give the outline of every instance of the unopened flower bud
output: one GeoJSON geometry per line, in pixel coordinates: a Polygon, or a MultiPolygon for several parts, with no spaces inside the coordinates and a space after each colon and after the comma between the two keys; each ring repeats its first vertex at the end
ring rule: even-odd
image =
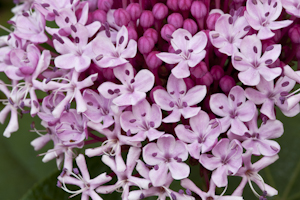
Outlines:
{"type": "Polygon", "coordinates": [[[141,15],[140,18],[140,24],[143,28],[147,28],[151,27],[154,23],[154,17],[152,12],[148,10],[144,10],[141,15]]]}
{"type": "Polygon", "coordinates": [[[187,89],[188,90],[195,86],[195,84],[193,80],[189,78],[185,78],[183,79],[186,85],[187,89]]]}
{"type": "Polygon", "coordinates": [[[178,0],[167,0],[167,5],[171,10],[176,11],[178,10],[178,0]]]}
{"type": "Polygon", "coordinates": [[[140,5],[137,3],[132,3],[128,5],[126,9],[126,10],[129,14],[131,18],[132,21],[135,21],[140,18],[142,11],[140,5]]]}
{"type": "Polygon", "coordinates": [[[98,0],[98,8],[107,12],[110,10],[113,4],[113,0],[98,0]]]}
{"type": "Polygon", "coordinates": [[[172,14],[168,16],[167,20],[168,24],[172,24],[176,29],[181,28],[183,25],[183,18],[181,14],[179,13],[172,13],[172,14]]]}
{"type": "Polygon", "coordinates": [[[273,49],[274,47],[272,46],[276,43],[271,39],[266,39],[268,40],[263,40],[262,43],[262,50],[264,53],[267,49],[268,51],[273,49]]]}
{"type": "Polygon", "coordinates": [[[143,36],[139,38],[138,43],[138,47],[139,51],[143,54],[147,54],[148,53],[153,49],[155,44],[152,38],[144,36],[143,36]]]}
{"type": "Polygon", "coordinates": [[[208,72],[204,74],[204,76],[196,80],[196,83],[202,85],[210,86],[213,82],[213,78],[210,72],[208,72]]]}
{"type": "Polygon", "coordinates": [[[132,39],[136,41],[137,41],[138,37],[137,33],[134,27],[129,26],[127,27],[128,33],[128,38],[129,42],[131,38],[132,39]]]}
{"type": "Polygon", "coordinates": [[[191,19],[186,19],[183,24],[183,28],[187,30],[193,35],[198,31],[198,27],[195,21],[191,19]]]}
{"type": "Polygon", "coordinates": [[[290,28],[288,33],[289,37],[293,43],[300,44],[300,25],[298,24],[295,25],[291,28],[290,28]]]}
{"type": "Polygon", "coordinates": [[[185,11],[190,9],[191,8],[192,0],[178,0],[178,6],[180,10],[185,11]]]}
{"type": "Polygon", "coordinates": [[[224,71],[222,67],[218,65],[214,65],[211,69],[210,72],[214,80],[220,80],[224,75],[224,71]]]}
{"type": "Polygon", "coordinates": [[[167,16],[168,12],[168,8],[165,4],[161,3],[156,3],[153,8],[152,10],[153,16],[154,14],[155,19],[161,20],[165,18],[167,16]]]}
{"type": "Polygon", "coordinates": [[[194,79],[201,78],[208,72],[207,66],[206,66],[205,62],[202,62],[198,63],[195,67],[191,68],[190,69],[191,73],[191,77],[194,79]]]}
{"type": "Polygon", "coordinates": [[[105,23],[107,20],[107,15],[105,11],[101,10],[95,10],[93,13],[93,21],[98,21],[102,23],[105,23]]]}
{"type": "Polygon", "coordinates": [[[207,14],[207,9],[205,5],[202,1],[194,1],[191,6],[191,13],[193,17],[197,19],[201,19],[205,17],[207,14]]]}
{"type": "Polygon", "coordinates": [[[154,69],[162,65],[162,60],[157,57],[156,54],[161,52],[158,51],[153,51],[149,53],[146,59],[146,63],[149,68],[150,69],[154,69]]]}
{"type": "Polygon", "coordinates": [[[169,42],[172,37],[173,32],[177,29],[172,25],[170,24],[166,24],[162,27],[161,31],[161,35],[163,39],[169,42]]]}
{"type": "Polygon", "coordinates": [[[115,20],[115,23],[119,26],[127,26],[130,21],[130,19],[131,19],[129,14],[125,9],[121,8],[120,8],[116,10],[113,15],[115,20]]]}
{"type": "Polygon", "coordinates": [[[224,76],[220,79],[219,85],[223,92],[227,94],[231,89],[231,88],[235,86],[236,84],[234,80],[231,76],[226,75],[224,76]]]}
{"type": "Polygon", "coordinates": [[[151,28],[148,28],[144,33],[143,35],[147,37],[149,37],[153,39],[154,43],[157,43],[158,41],[158,34],[156,30],[151,28]]]}
{"type": "Polygon", "coordinates": [[[206,22],[208,29],[213,30],[215,30],[215,26],[216,22],[218,19],[223,13],[222,11],[218,9],[215,9],[211,11],[206,21],[206,22]]]}

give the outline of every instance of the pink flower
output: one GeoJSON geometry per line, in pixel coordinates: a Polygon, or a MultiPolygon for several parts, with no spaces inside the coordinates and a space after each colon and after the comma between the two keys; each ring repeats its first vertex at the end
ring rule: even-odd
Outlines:
{"type": "Polygon", "coordinates": [[[194,87],[187,91],[187,87],[183,79],[177,79],[172,73],[169,77],[167,85],[167,91],[161,89],[157,89],[153,94],[154,99],[157,104],[164,110],[173,112],[161,121],[166,123],[177,122],[180,120],[180,116],[183,115],[183,117],[187,119],[196,115],[200,111],[201,107],[191,107],[202,101],[206,94],[206,87],[202,85],[198,85],[194,87]]]}
{"type": "Polygon", "coordinates": [[[209,34],[210,40],[215,47],[221,52],[230,56],[236,52],[240,46],[241,40],[242,42],[241,38],[245,36],[248,32],[250,28],[250,27],[244,16],[240,17],[239,17],[234,21],[233,17],[232,17],[228,14],[223,14],[217,21],[215,27],[215,31],[210,31],[209,34]]]}
{"type": "Polygon", "coordinates": [[[218,115],[224,118],[220,119],[221,124],[222,132],[225,132],[231,125],[231,131],[238,135],[243,135],[247,130],[247,128],[243,122],[249,121],[253,118],[255,113],[256,107],[253,102],[249,101],[245,101],[246,99],[244,94],[244,90],[239,86],[234,86],[231,90],[228,97],[221,93],[213,94],[210,99],[210,107],[213,112],[218,115]]]}
{"type": "Polygon", "coordinates": [[[240,47],[241,52],[235,52],[232,58],[232,63],[234,67],[241,72],[237,75],[243,84],[251,86],[257,85],[262,77],[268,81],[273,80],[280,75],[282,71],[280,67],[270,68],[267,66],[274,63],[278,58],[281,52],[281,45],[278,44],[267,47],[263,55],[261,57],[262,51],[262,45],[259,39],[255,34],[250,36],[246,36],[241,42],[240,47]]]}
{"type": "Polygon", "coordinates": [[[158,105],[154,104],[151,107],[147,100],[143,99],[141,102],[134,106],[132,106],[132,112],[130,111],[125,111],[121,116],[121,125],[124,131],[129,132],[134,134],[136,133],[137,134],[129,139],[132,141],[144,141],[147,136],[151,142],[155,139],[159,138],[165,132],[162,132],[155,129],[157,128],[161,125],[162,115],[161,111],[158,105]]]}
{"type": "Polygon", "coordinates": [[[101,33],[92,41],[92,48],[95,55],[94,59],[93,60],[97,65],[103,68],[114,67],[127,63],[128,63],[128,58],[132,58],[136,55],[137,49],[137,43],[136,41],[132,39],[128,41],[128,31],[126,27],[122,25],[122,28],[118,31],[116,39],[116,46],[114,45],[109,37],[101,33]]]}
{"type": "Polygon", "coordinates": [[[146,93],[153,87],[154,83],[154,75],[150,71],[145,69],[141,70],[134,76],[134,71],[132,65],[128,63],[124,64],[124,65],[114,68],[114,76],[121,81],[122,85],[117,84],[110,82],[105,82],[99,86],[98,90],[105,98],[109,99],[113,99],[112,102],[118,106],[135,105],[146,97],[146,93]]]}
{"type": "Polygon", "coordinates": [[[178,29],[173,32],[171,42],[172,46],[176,53],[167,53],[163,52],[155,55],[163,61],[169,64],[174,64],[178,63],[172,70],[172,74],[177,78],[184,78],[190,75],[189,67],[195,67],[205,56],[206,52],[204,49],[207,43],[207,38],[205,32],[200,32],[193,36],[192,36],[190,32],[184,29],[178,29]]]}
{"type": "Polygon", "coordinates": [[[212,180],[217,187],[223,187],[227,185],[228,183],[227,176],[236,173],[242,165],[242,155],[243,149],[241,146],[240,142],[238,140],[234,140],[230,141],[230,140],[226,138],[222,138],[216,145],[212,150],[213,155],[209,154],[202,154],[200,157],[199,161],[203,166],[209,170],[213,171],[212,176],[212,180]]]}
{"type": "Polygon", "coordinates": [[[259,0],[247,0],[245,15],[246,18],[248,22],[253,29],[258,30],[258,33],[257,37],[262,40],[270,38],[274,36],[276,34],[271,31],[275,30],[283,28],[288,26],[293,22],[292,20],[274,21],[280,16],[282,9],[282,5],[280,0],[264,0],[263,2],[259,0]]]}
{"type": "Polygon", "coordinates": [[[143,157],[145,162],[150,165],[155,166],[151,171],[150,169],[149,175],[150,179],[154,186],[161,186],[167,177],[167,173],[169,169],[171,174],[174,179],[179,180],[188,177],[190,172],[190,168],[187,164],[183,163],[188,157],[188,152],[183,142],[179,140],[176,141],[172,135],[168,134],[165,134],[159,138],[158,137],[157,143],[148,143],[143,149],[143,157]]]}
{"type": "Polygon", "coordinates": [[[199,159],[200,155],[200,153],[204,153],[210,151],[217,142],[218,141],[218,137],[221,131],[221,130],[220,126],[216,120],[209,120],[209,116],[205,112],[200,110],[198,114],[190,119],[190,125],[192,130],[189,129],[189,126],[185,126],[181,124],[176,126],[175,131],[176,134],[180,140],[186,143],[190,143],[187,146],[189,153],[193,158],[198,159],[199,159]]]}

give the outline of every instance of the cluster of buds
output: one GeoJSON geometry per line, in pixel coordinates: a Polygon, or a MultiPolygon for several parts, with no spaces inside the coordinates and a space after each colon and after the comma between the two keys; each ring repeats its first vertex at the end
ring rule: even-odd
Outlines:
{"type": "Polygon", "coordinates": [[[243,189],[247,184],[260,200],[277,194],[277,190],[265,183],[258,172],[277,160],[280,147],[274,139],[283,135],[283,125],[276,117],[275,109],[280,109],[285,116],[292,117],[300,112],[298,90],[293,90],[296,84],[300,82],[300,73],[291,67],[300,59],[300,0],[131,0],[129,4],[128,0],[20,0],[12,10],[15,15],[8,23],[13,27],[9,34],[0,38],[0,70],[11,80],[10,84],[0,81],[0,90],[8,98],[1,100],[5,106],[0,113],[0,123],[4,122],[10,112],[10,120],[3,134],[6,138],[18,130],[18,116],[31,117],[38,115],[47,134],[42,134],[32,125],[32,129],[40,135],[30,143],[37,150],[41,150],[48,142],[53,141],[53,147],[43,154],[43,163],[56,158],[57,168],[62,169],[57,185],[73,196],[82,194],[82,199],[100,200],[102,195],[118,191],[124,200],[135,200],[157,195],[159,199],[184,200],[204,199],[208,200],[221,199],[242,200],[243,189]],[[99,167],[105,165],[112,169],[91,179],[84,156],[99,157],[99,167]],[[240,176],[242,180],[232,194],[225,194],[229,176],[240,176]],[[198,177],[191,177],[191,165],[198,166],[201,172],[198,177]],[[194,183],[201,175],[208,189],[200,188],[194,183]],[[176,192],[170,186],[177,179],[183,188],[176,192]],[[75,185],[81,188],[75,191],[69,189],[67,185],[75,185]],[[222,194],[216,193],[216,188],[225,188],[222,194]],[[261,157],[255,164],[250,159],[254,157],[261,157]],[[252,183],[257,184],[261,191],[255,190],[252,183]],[[115,175],[116,181],[111,180],[115,175]]]}

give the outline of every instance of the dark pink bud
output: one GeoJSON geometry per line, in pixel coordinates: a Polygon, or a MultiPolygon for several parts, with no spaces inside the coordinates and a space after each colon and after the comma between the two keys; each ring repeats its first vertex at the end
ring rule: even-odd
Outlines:
{"type": "Polygon", "coordinates": [[[162,60],[157,57],[156,54],[161,52],[157,51],[153,51],[149,53],[146,59],[146,63],[149,69],[154,69],[162,65],[162,60]]]}
{"type": "Polygon", "coordinates": [[[296,55],[295,55],[298,61],[300,60],[300,46],[298,46],[296,53],[296,55]]]}
{"type": "Polygon", "coordinates": [[[178,10],[178,0],[167,0],[167,5],[171,10],[176,11],[178,10]]]}
{"type": "Polygon", "coordinates": [[[172,14],[168,16],[167,20],[168,24],[172,24],[176,29],[177,27],[177,29],[182,27],[183,25],[183,18],[181,14],[177,13],[172,13],[172,14]]]}
{"type": "Polygon", "coordinates": [[[191,9],[191,13],[193,17],[197,19],[201,19],[205,17],[207,14],[207,9],[205,5],[202,1],[194,1],[192,4],[191,9]]]}
{"type": "Polygon", "coordinates": [[[262,43],[262,50],[263,52],[267,50],[267,51],[270,50],[271,50],[271,49],[275,43],[273,40],[269,39],[267,40],[263,40],[262,43]]]}
{"type": "Polygon", "coordinates": [[[236,84],[234,80],[231,76],[226,75],[224,76],[220,79],[219,85],[223,92],[227,94],[231,89],[231,88],[235,86],[236,84]]]}
{"type": "Polygon", "coordinates": [[[209,15],[206,21],[208,29],[213,30],[215,29],[215,26],[216,22],[221,15],[221,13],[216,12],[209,14],[209,15]]]}
{"type": "Polygon", "coordinates": [[[192,0],[178,0],[178,6],[180,10],[185,11],[190,9],[191,8],[192,0]]]}
{"type": "Polygon", "coordinates": [[[103,68],[102,71],[103,69],[102,73],[103,71],[103,77],[110,81],[115,79],[115,74],[114,76],[113,69],[111,68],[103,68]]]}
{"type": "Polygon", "coordinates": [[[144,32],[144,36],[149,37],[153,39],[154,43],[157,43],[158,41],[158,34],[156,30],[151,28],[149,28],[144,32]]]}
{"type": "Polygon", "coordinates": [[[93,13],[91,12],[89,13],[88,14],[88,19],[86,23],[86,25],[88,25],[92,23],[93,21],[93,13]]]}
{"type": "Polygon", "coordinates": [[[105,23],[107,20],[107,15],[105,11],[101,10],[95,10],[93,13],[93,21],[98,21],[102,23],[105,23]]]}
{"type": "Polygon", "coordinates": [[[177,29],[172,25],[170,24],[166,24],[162,27],[161,31],[161,35],[163,39],[169,42],[172,38],[172,36],[173,32],[177,29]]]}
{"type": "Polygon", "coordinates": [[[214,65],[211,69],[210,72],[214,80],[220,80],[224,75],[224,71],[222,67],[218,65],[214,65]]]}
{"type": "Polygon", "coordinates": [[[208,73],[205,73],[203,77],[199,79],[196,80],[196,83],[202,85],[210,86],[213,82],[213,78],[210,72],[206,72],[208,73]]]}
{"type": "Polygon", "coordinates": [[[127,27],[128,33],[128,38],[129,40],[132,39],[136,41],[137,41],[138,37],[138,35],[134,27],[129,26],[127,27]]]}
{"type": "Polygon", "coordinates": [[[206,66],[205,62],[202,62],[198,63],[195,67],[191,68],[190,69],[191,73],[191,77],[194,79],[201,78],[208,72],[207,66],[206,66]]]}
{"type": "Polygon", "coordinates": [[[144,36],[143,36],[139,38],[138,43],[138,47],[139,51],[143,54],[147,54],[148,53],[153,49],[155,44],[152,38],[144,36]]]}
{"type": "Polygon", "coordinates": [[[147,28],[151,27],[154,23],[154,17],[152,12],[148,10],[146,10],[142,12],[140,19],[140,23],[143,28],[147,28]]]}
{"type": "Polygon", "coordinates": [[[115,20],[115,23],[119,26],[127,26],[130,21],[130,19],[131,19],[129,14],[125,9],[121,8],[120,8],[116,10],[113,15],[115,20]]]}
{"type": "Polygon", "coordinates": [[[135,21],[140,18],[142,11],[140,5],[137,3],[132,3],[128,5],[126,9],[126,10],[129,14],[131,18],[131,20],[135,21]]]}
{"type": "Polygon", "coordinates": [[[291,28],[290,28],[288,33],[290,38],[293,43],[300,44],[300,25],[298,24],[295,25],[291,28]]]}
{"type": "Polygon", "coordinates": [[[153,8],[152,10],[153,16],[154,14],[155,19],[161,20],[165,18],[167,16],[168,12],[168,8],[165,4],[161,3],[156,3],[153,8]]]}
{"type": "Polygon", "coordinates": [[[188,90],[195,86],[195,84],[193,80],[189,78],[185,78],[183,79],[187,87],[187,91],[188,90]]]}
{"type": "Polygon", "coordinates": [[[186,19],[183,24],[183,28],[187,30],[193,35],[196,33],[197,33],[198,27],[195,21],[191,19],[186,19]]]}
{"type": "Polygon", "coordinates": [[[107,12],[110,10],[113,4],[113,0],[98,0],[98,8],[107,12]]]}

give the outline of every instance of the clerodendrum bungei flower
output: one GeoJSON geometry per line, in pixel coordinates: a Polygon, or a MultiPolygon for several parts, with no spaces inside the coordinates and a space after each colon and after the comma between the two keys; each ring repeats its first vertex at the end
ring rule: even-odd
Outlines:
{"type": "Polygon", "coordinates": [[[33,123],[30,132],[36,132],[39,136],[30,143],[36,151],[41,151],[43,163],[55,159],[57,167],[63,171],[58,177],[57,186],[70,194],[70,198],[80,194],[82,200],[100,200],[116,190],[124,200],[136,200],[155,196],[162,200],[169,198],[173,200],[242,200],[246,184],[260,200],[266,200],[267,196],[277,195],[278,191],[266,183],[259,172],[277,160],[281,147],[275,139],[284,135],[284,125],[278,118],[276,110],[280,109],[285,116],[294,117],[300,112],[300,96],[298,87],[300,83],[300,39],[300,4],[298,0],[243,0],[223,1],[169,0],[165,1],[127,0],[24,0],[15,2],[14,16],[8,21],[12,29],[0,25],[9,34],[0,37],[0,70],[10,81],[0,80],[1,102],[5,105],[0,112],[0,124],[10,117],[3,134],[7,138],[19,129],[19,120],[35,116],[41,120],[42,129],[37,129],[33,123]],[[226,190],[231,183],[232,176],[238,176],[242,178],[232,194],[226,190]],[[99,169],[98,174],[90,171],[91,167],[99,169]],[[257,162],[252,163],[251,158],[260,157],[257,162]],[[53,146],[48,149],[46,144],[52,142],[53,146]],[[261,191],[256,190],[252,183],[256,184],[261,191]],[[77,190],[70,189],[72,184],[77,190]],[[94,158],[85,160],[85,156],[94,158]],[[89,174],[96,174],[92,179],[89,174]]]}

